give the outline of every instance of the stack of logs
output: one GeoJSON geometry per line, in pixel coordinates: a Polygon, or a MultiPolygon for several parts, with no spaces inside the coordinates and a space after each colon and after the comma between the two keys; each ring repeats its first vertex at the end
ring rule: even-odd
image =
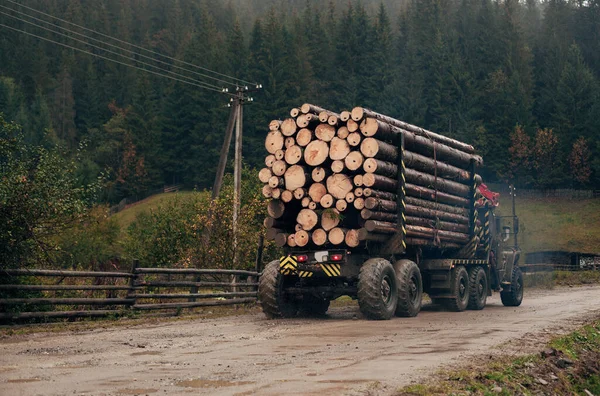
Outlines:
{"type": "Polygon", "coordinates": [[[268,209],[269,217],[263,222],[267,228],[267,238],[275,240],[277,246],[306,247],[344,246],[354,248],[370,243],[384,243],[393,235],[401,234],[405,244],[461,248],[470,243],[475,232],[474,215],[474,192],[481,179],[473,170],[482,164],[482,158],[474,154],[473,146],[360,107],[339,114],[311,104],[305,104],[290,111],[290,119],[271,121],[264,145],[269,153],[265,160],[266,167],[260,170],[259,177],[264,184],[262,194],[270,199],[268,209]]]}

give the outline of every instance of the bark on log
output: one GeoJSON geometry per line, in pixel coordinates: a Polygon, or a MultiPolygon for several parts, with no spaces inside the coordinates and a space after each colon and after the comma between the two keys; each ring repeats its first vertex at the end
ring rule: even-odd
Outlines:
{"type": "Polygon", "coordinates": [[[300,107],[300,111],[304,114],[312,113],[313,114],[318,114],[324,111],[327,112],[327,110],[319,106],[307,103],[305,103],[300,107]]]}
{"type": "Polygon", "coordinates": [[[365,187],[367,187],[379,190],[389,191],[396,192],[397,190],[397,180],[393,179],[383,176],[370,173],[366,173],[368,174],[363,175],[363,183],[365,187]]]}
{"type": "Polygon", "coordinates": [[[305,187],[308,177],[308,175],[304,167],[298,165],[294,165],[287,169],[284,175],[285,181],[285,185],[286,189],[292,191],[298,188],[305,187]]]}
{"type": "Polygon", "coordinates": [[[297,245],[295,241],[295,233],[291,234],[289,234],[287,238],[287,245],[291,247],[296,247],[297,245]]]}
{"type": "Polygon", "coordinates": [[[265,142],[265,147],[268,152],[274,155],[276,151],[282,149],[284,144],[284,137],[280,131],[273,131],[268,133],[265,142]]]}
{"type": "Polygon", "coordinates": [[[293,191],[294,198],[298,200],[302,200],[307,194],[307,190],[304,188],[298,188],[293,191]]]}
{"type": "Polygon", "coordinates": [[[259,180],[263,183],[268,183],[269,180],[271,176],[274,176],[269,168],[262,168],[259,172],[259,180]]]}
{"type": "Polygon", "coordinates": [[[406,215],[411,216],[425,218],[430,218],[434,219],[438,218],[441,220],[446,220],[463,224],[469,224],[469,218],[467,217],[442,211],[434,210],[413,205],[406,205],[406,215]]]}
{"type": "MultiPolygon", "coordinates": [[[[429,239],[415,238],[406,238],[407,245],[412,246],[432,246],[433,242],[429,239]]],[[[443,242],[437,247],[447,249],[458,249],[463,247],[463,245],[455,243],[449,242],[443,242]]]]}
{"type": "Polygon", "coordinates": [[[280,199],[281,195],[281,189],[279,188],[272,188],[271,194],[273,199],[280,199]]]}
{"type": "Polygon", "coordinates": [[[385,234],[392,234],[398,231],[397,227],[395,223],[387,222],[376,220],[367,220],[364,227],[367,231],[376,233],[385,234]]]}
{"type": "Polygon", "coordinates": [[[285,184],[284,178],[276,176],[271,176],[273,177],[269,178],[268,185],[272,188],[276,188],[283,187],[285,184]]]}
{"type": "Polygon", "coordinates": [[[297,127],[296,120],[292,118],[287,118],[289,119],[284,120],[279,129],[281,132],[283,136],[289,137],[293,136],[296,132],[297,131],[297,127]]]}
{"type": "Polygon", "coordinates": [[[297,117],[296,122],[297,126],[301,128],[307,128],[307,127],[315,125],[319,123],[319,120],[317,115],[310,113],[306,114],[302,114],[297,117]]]}
{"type": "Polygon", "coordinates": [[[359,129],[359,124],[350,119],[346,123],[346,125],[350,133],[355,132],[357,132],[359,129]]]}
{"type": "Polygon", "coordinates": [[[442,230],[436,230],[431,228],[412,225],[406,225],[407,236],[439,238],[441,240],[456,242],[468,242],[469,238],[468,234],[442,230]]]}
{"type": "Polygon", "coordinates": [[[302,226],[303,230],[308,231],[312,230],[318,223],[318,216],[314,210],[306,209],[302,209],[298,214],[296,219],[297,223],[302,226]]]}
{"type": "Polygon", "coordinates": [[[341,212],[344,212],[347,208],[347,203],[344,199],[340,199],[338,200],[337,200],[335,205],[337,210],[341,212]]]}
{"type": "Polygon", "coordinates": [[[397,172],[398,168],[395,164],[388,162],[378,160],[374,158],[367,158],[364,162],[363,166],[363,170],[368,173],[372,173],[384,176],[390,178],[397,178],[397,172]]]}
{"type": "Polygon", "coordinates": [[[313,136],[314,132],[309,129],[305,128],[303,128],[297,133],[296,138],[296,142],[299,146],[304,147],[308,145],[313,139],[313,136]]]}
{"type": "Polygon", "coordinates": [[[278,160],[283,160],[285,155],[285,150],[281,149],[277,149],[275,153],[275,159],[278,160]]]}
{"type": "MultiPolygon", "coordinates": [[[[406,167],[432,174],[436,174],[440,177],[465,183],[471,182],[470,172],[440,161],[436,161],[432,158],[408,151],[404,151],[404,160],[406,167]]],[[[479,185],[482,181],[480,176],[476,175],[476,180],[479,185]]]]}
{"type": "Polygon", "coordinates": [[[342,126],[337,129],[337,137],[339,137],[341,139],[345,139],[349,136],[349,132],[347,127],[346,126],[342,126]]]}
{"type": "Polygon", "coordinates": [[[342,111],[340,114],[340,120],[344,122],[347,122],[351,117],[351,113],[348,111],[342,111]]]}
{"type": "Polygon", "coordinates": [[[337,227],[328,232],[328,236],[329,242],[334,245],[338,245],[344,242],[345,236],[347,230],[337,227]]]}
{"type": "Polygon", "coordinates": [[[284,141],[284,146],[286,150],[290,147],[294,145],[295,145],[295,139],[292,137],[286,137],[284,141]]]}
{"type": "Polygon", "coordinates": [[[440,191],[456,195],[464,198],[469,196],[471,192],[471,188],[470,187],[457,182],[450,181],[440,177],[436,178],[435,176],[407,168],[405,174],[407,183],[410,183],[427,187],[432,187],[440,191]]]}
{"type": "Polygon", "coordinates": [[[265,157],[265,165],[270,168],[276,160],[274,154],[269,154],[269,155],[265,157]]]}
{"type": "Polygon", "coordinates": [[[338,226],[341,220],[340,213],[337,209],[326,209],[321,215],[321,226],[325,231],[329,231],[334,228],[338,226]]]}
{"type": "Polygon", "coordinates": [[[331,170],[334,174],[338,174],[342,172],[343,172],[344,168],[345,168],[344,163],[345,162],[340,160],[336,160],[331,163],[331,170]]]}
{"type": "Polygon", "coordinates": [[[398,208],[396,202],[372,197],[365,198],[365,207],[368,209],[377,211],[388,212],[397,212],[398,208]]]}
{"type": "Polygon", "coordinates": [[[285,173],[287,169],[287,165],[285,161],[283,160],[277,160],[273,163],[272,170],[271,168],[273,175],[278,176],[283,176],[285,173]]]}
{"type": "Polygon", "coordinates": [[[310,235],[311,234],[306,231],[302,230],[295,233],[295,242],[299,247],[303,247],[307,245],[309,243],[310,239],[310,235]]]}
{"type": "Polygon", "coordinates": [[[334,198],[339,199],[344,199],[346,194],[353,189],[353,185],[351,181],[350,177],[344,174],[335,174],[328,177],[326,182],[327,190],[334,198]]]}
{"type": "Polygon", "coordinates": [[[446,136],[437,134],[419,127],[375,112],[370,110],[359,107],[355,107],[352,111],[351,116],[354,121],[359,121],[369,117],[377,119],[384,122],[406,130],[418,135],[423,136],[436,141],[447,145],[451,147],[465,152],[471,154],[475,152],[473,146],[467,144],[448,137],[446,136]]]}
{"type": "Polygon", "coordinates": [[[282,122],[281,120],[271,120],[269,124],[269,130],[271,131],[275,131],[279,130],[280,126],[281,126],[282,122]]]}
{"type": "Polygon", "coordinates": [[[324,208],[330,208],[334,203],[334,199],[332,195],[330,194],[326,194],[321,198],[320,202],[319,200],[321,206],[324,208]]]}
{"type": "Polygon", "coordinates": [[[411,205],[420,206],[431,209],[443,211],[460,215],[467,217],[469,216],[469,210],[465,208],[439,203],[429,201],[409,196],[404,199],[406,203],[411,205]]]}
{"type": "Polygon", "coordinates": [[[271,198],[272,196],[272,187],[271,187],[267,184],[265,185],[264,185],[262,189],[262,193],[265,198],[271,198]]]}
{"type": "Polygon", "coordinates": [[[327,142],[330,142],[336,134],[336,129],[332,126],[328,124],[324,123],[320,123],[316,128],[315,131],[315,135],[317,139],[327,142]]]}
{"type": "Polygon", "coordinates": [[[360,210],[364,209],[364,199],[362,198],[356,198],[353,203],[354,208],[358,210],[360,210]]]}
{"type": "Polygon", "coordinates": [[[365,241],[384,242],[388,241],[390,237],[388,234],[382,234],[372,233],[367,230],[368,229],[362,228],[358,230],[358,236],[360,241],[365,241]]]}
{"type": "Polygon", "coordinates": [[[318,228],[312,232],[311,238],[314,244],[318,246],[322,246],[326,244],[327,242],[327,233],[324,229],[320,228],[318,228]]]}
{"type": "Polygon", "coordinates": [[[279,233],[281,234],[277,234],[274,240],[276,245],[279,247],[282,247],[286,245],[288,240],[288,236],[291,234],[285,233],[279,233]]]}
{"type": "Polygon", "coordinates": [[[298,163],[303,157],[303,150],[300,146],[296,145],[291,145],[293,146],[288,147],[285,154],[285,162],[290,165],[294,165],[298,163]]]}
{"type": "Polygon", "coordinates": [[[315,167],[312,171],[312,172],[311,176],[313,181],[318,183],[324,181],[327,176],[331,175],[331,171],[322,167],[315,167]]]}
{"type": "Polygon", "coordinates": [[[348,154],[344,161],[345,166],[351,171],[355,171],[359,169],[363,163],[364,158],[362,154],[358,151],[353,151],[348,154]]]}
{"type": "Polygon", "coordinates": [[[396,194],[394,193],[384,191],[376,190],[369,188],[365,188],[364,187],[363,192],[364,197],[373,197],[391,201],[395,201],[397,198],[396,194]]]}
{"type": "Polygon", "coordinates": [[[347,140],[336,137],[332,137],[330,145],[329,156],[332,160],[344,160],[350,152],[350,147],[347,140]]]}
{"type": "Polygon", "coordinates": [[[345,240],[344,240],[346,245],[351,248],[357,247],[360,245],[360,241],[358,235],[358,230],[354,229],[352,229],[347,231],[345,236],[345,240]]]}
{"type": "Polygon", "coordinates": [[[275,228],[268,228],[266,232],[265,237],[269,240],[274,240],[275,238],[278,234],[283,233],[283,230],[275,228]]]}
{"type": "Polygon", "coordinates": [[[309,143],[306,148],[304,152],[304,159],[306,163],[311,166],[317,166],[323,164],[327,160],[329,153],[329,146],[326,142],[319,140],[314,140],[309,143]]]}
{"type": "Polygon", "coordinates": [[[394,146],[389,144],[370,137],[363,140],[360,145],[360,150],[363,155],[368,158],[374,158],[379,159],[385,161],[395,162],[397,158],[398,153],[398,149],[394,146]]]}
{"type": "Polygon", "coordinates": [[[300,113],[300,109],[298,108],[292,108],[290,111],[290,115],[292,118],[296,118],[300,113]]]}
{"type": "Polygon", "coordinates": [[[356,147],[360,145],[362,138],[362,136],[357,132],[351,132],[353,133],[349,133],[346,139],[347,139],[349,145],[353,147],[356,147]]]}
{"type": "Polygon", "coordinates": [[[308,194],[311,200],[315,202],[320,202],[323,196],[327,194],[327,190],[324,184],[320,183],[314,183],[309,186],[308,194]]]}
{"type": "Polygon", "coordinates": [[[294,197],[292,191],[288,190],[284,190],[281,194],[281,200],[286,203],[287,203],[291,202],[294,197]]]}
{"type": "Polygon", "coordinates": [[[271,217],[266,217],[263,223],[263,225],[267,228],[278,228],[282,229],[289,225],[285,222],[271,217]]]}
{"type": "Polygon", "coordinates": [[[363,209],[360,213],[362,219],[367,220],[377,220],[395,223],[397,220],[397,214],[393,213],[380,212],[374,211],[367,209],[363,209]]]}
{"type": "Polygon", "coordinates": [[[355,175],[353,178],[353,184],[357,187],[361,187],[364,185],[363,182],[363,175],[362,175],[358,174],[360,175],[355,175]]]}
{"type": "Polygon", "coordinates": [[[443,230],[463,233],[467,234],[470,232],[468,224],[461,224],[450,222],[443,221],[436,219],[429,219],[418,217],[410,216],[406,216],[406,224],[419,226],[431,228],[438,228],[443,230]]]}

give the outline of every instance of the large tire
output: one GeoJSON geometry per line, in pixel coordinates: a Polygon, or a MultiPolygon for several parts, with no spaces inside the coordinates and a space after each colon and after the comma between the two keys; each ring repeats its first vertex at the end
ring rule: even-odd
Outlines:
{"type": "Polygon", "coordinates": [[[453,297],[449,299],[445,299],[444,302],[445,307],[450,310],[456,312],[464,311],[467,307],[469,300],[469,276],[467,271],[464,266],[458,266],[453,269],[451,283],[451,288],[450,293],[453,297]]]}
{"type": "Polygon", "coordinates": [[[264,313],[269,319],[278,318],[285,318],[294,317],[298,310],[298,305],[296,301],[287,297],[283,291],[283,283],[284,279],[279,270],[279,260],[274,260],[266,266],[259,280],[258,297],[264,313]]]}
{"type": "Polygon", "coordinates": [[[394,265],[394,269],[396,274],[398,289],[398,302],[395,312],[396,316],[403,317],[415,317],[420,311],[422,306],[423,284],[421,274],[417,264],[409,260],[399,260],[394,265]]]}
{"type": "Polygon", "coordinates": [[[373,258],[366,261],[362,266],[360,270],[358,286],[358,301],[361,312],[369,319],[378,320],[388,320],[394,315],[398,300],[398,294],[396,276],[394,269],[390,262],[381,258],[373,258]]]}
{"type": "Polygon", "coordinates": [[[515,307],[521,305],[523,298],[523,289],[524,285],[522,272],[519,267],[514,266],[511,278],[511,285],[509,290],[504,290],[500,293],[502,302],[504,306],[510,306],[515,307]]]}
{"type": "Polygon", "coordinates": [[[324,316],[326,313],[330,305],[330,300],[328,299],[320,298],[313,295],[304,295],[299,307],[300,315],[305,316],[324,316]]]}
{"type": "Polygon", "coordinates": [[[488,292],[488,281],[485,269],[479,266],[477,266],[470,269],[469,274],[469,296],[468,309],[475,310],[482,310],[486,304],[488,292]]]}

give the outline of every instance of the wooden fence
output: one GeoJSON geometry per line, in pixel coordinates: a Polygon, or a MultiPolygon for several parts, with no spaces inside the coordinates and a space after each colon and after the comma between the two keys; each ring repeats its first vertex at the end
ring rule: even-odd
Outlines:
{"type": "Polygon", "coordinates": [[[140,268],[138,262],[134,261],[131,272],[68,271],[33,269],[14,269],[0,270],[0,275],[8,284],[0,283],[0,320],[43,318],[67,318],[101,316],[121,313],[133,310],[159,310],[242,304],[256,301],[259,272],[255,271],[216,269],[140,268]],[[57,309],[61,306],[70,308],[63,310],[57,309]]]}

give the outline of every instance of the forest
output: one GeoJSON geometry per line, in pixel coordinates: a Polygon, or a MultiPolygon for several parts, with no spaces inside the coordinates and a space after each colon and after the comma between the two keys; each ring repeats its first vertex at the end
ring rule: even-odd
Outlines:
{"type": "MultiPolygon", "coordinates": [[[[335,110],[364,106],[473,144],[484,159],[483,179],[492,182],[513,182],[522,187],[547,188],[600,188],[600,0],[405,0],[401,1],[231,0],[100,0],[89,2],[74,0],[33,0],[20,3],[95,31],[118,38],[117,46],[130,49],[128,42],[183,61],[263,85],[263,89],[253,94],[254,101],[244,109],[244,162],[251,167],[261,166],[264,139],[270,119],[286,117],[290,108],[309,101],[335,110]]],[[[13,1],[3,1],[0,10],[0,108],[5,120],[21,125],[25,144],[43,147],[59,146],[66,157],[78,162],[76,181],[84,187],[102,175],[104,182],[98,201],[111,203],[174,183],[202,190],[212,185],[229,112],[227,95],[145,72],[138,55],[121,58],[66,35],[54,34],[22,13],[104,40],[90,32],[32,12],[13,1]],[[92,53],[85,53],[9,29],[5,25],[92,53]],[[121,65],[90,54],[123,60],[121,65]]]]}

